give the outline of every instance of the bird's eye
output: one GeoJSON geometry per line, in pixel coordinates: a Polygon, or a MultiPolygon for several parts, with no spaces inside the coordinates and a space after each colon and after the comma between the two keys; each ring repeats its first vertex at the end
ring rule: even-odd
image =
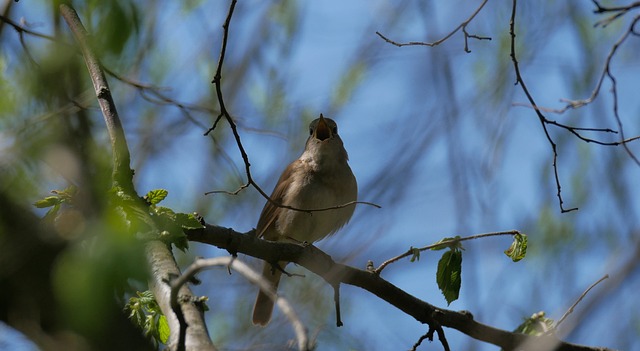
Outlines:
{"type": "Polygon", "coordinates": [[[332,133],[335,134],[339,133],[338,132],[338,130],[337,126],[334,126],[332,129],[332,133]]]}
{"type": "Polygon", "coordinates": [[[309,134],[312,135],[313,135],[313,128],[309,128],[309,134]]]}

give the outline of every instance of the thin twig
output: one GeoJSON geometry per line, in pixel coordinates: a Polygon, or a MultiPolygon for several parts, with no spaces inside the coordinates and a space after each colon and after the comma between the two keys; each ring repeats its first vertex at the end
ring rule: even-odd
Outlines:
{"type": "Polygon", "coordinates": [[[640,19],[640,15],[637,15],[632,21],[628,29],[613,45],[606,58],[601,72],[597,82],[589,97],[580,100],[562,99],[560,100],[566,104],[563,108],[555,110],[550,110],[550,112],[561,114],[570,109],[577,109],[593,102],[598,96],[605,78],[609,69],[612,60],[620,46],[623,44],[630,34],[634,33],[634,28],[636,24],[640,19]]]}
{"type": "MultiPolygon", "coordinates": [[[[613,102],[613,109],[614,115],[620,131],[620,136],[622,141],[625,140],[624,131],[618,110],[617,82],[615,78],[611,72],[611,68],[608,64],[606,67],[606,73],[612,85],[611,90],[613,102]]],[[[628,37],[629,33],[635,33],[635,26],[640,20],[640,14],[634,18],[626,34],[621,38],[620,43],[628,37]]],[[[640,166],[640,161],[631,150],[625,142],[623,146],[628,155],[632,158],[637,165],[640,166]]],[[[640,137],[630,138],[635,139],[640,138],[640,137]]],[[[616,45],[620,45],[617,42],[616,45]]]]}
{"type": "Polygon", "coordinates": [[[464,21],[457,27],[448,34],[442,38],[436,41],[432,42],[418,42],[414,41],[410,42],[402,43],[397,42],[390,39],[385,36],[378,31],[376,31],[376,34],[385,41],[389,43],[398,47],[409,46],[426,46],[433,47],[438,45],[442,43],[447,40],[460,30],[462,30],[464,35],[464,51],[468,53],[472,52],[468,48],[468,38],[472,38],[478,40],[491,40],[491,38],[489,37],[474,35],[469,34],[466,30],[466,28],[468,25],[482,9],[489,0],[484,0],[476,10],[472,14],[468,19],[464,21]]]}
{"type": "Polygon", "coordinates": [[[426,333],[420,337],[410,350],[411,351],[417,351],[417,349],[425,339],[430,340],[428,341],[433,341],[433,333],[436,331],[432,328],[429,328],[427,332],[428,333],[426,333]]]}
{"type": "MultiPolygon", "coordinates": [[[[553,167],[557,190],[557,195],[561,212],[564,213],[578,210],[577,207],[566,209],[564,208],[563,203],[564,203],[561,192],[561,186],[558,173],[557,158],[558,156],[556,143],[553,140],[548,131],[547,126],[548,120],[539,109],[534,109],[537,115],[553,153],[553,167]]],[[[516,55],[515,46],[515,23],[517,0],[513,0],[512,11],[510,21],[511,49],[510,55],[513,63],[516,76],[516,84],[520,85],[532,106],[537,106],[522,77],[516,55]]]]}
{"type": "Polygon", "coordinates": [[[62,43],[56,38],[52,36],[34,31],[31,30],[15,22],[7,17],[0,15],[0,20],[12,26],[17,32],[22,33],[26,33],[31,35],[63,44],[71,47],[72,45],[68,43],[62,43]]]}
{"type": "Polygon", "coordinates": [[[390,264],[395,262],[403,258],[411,256],[417,251],[421,252],[432,249],[438,247],[444,247],[454,245],[461,242],[471,240],[488,237],[509,235],[512,236],[522,234],[519,230],[510,230],[510,231],[494,232],[479,234],[461,238],[455,238],[428,245],[420,248],[411,248],[404,253],[383,262],[377,269],[372,272],[379,275],[383,269],[390,264]]]}
{"type": "Polygon", "coordinates": [[[430,326],[427,332],[419,338],[419,339],[412,347],[411,351],[416,351],[417,349],[426,338],[428,340],[433,343],[434,333],[438,332],[437,333],[440,341],[443,347],[444,351],[450,351],[450,347],[444,333],[442,326],[439,325],[435,326],[430,326]]]}
{"type": "Polygon", "coordinates": [[[617,19],[622,17],[628,12],[635,8],[640,7],[640,0],[625,6],[619,6],[605,7],[600,5],[598,1],[592,0],[592,2],[596,5],[596,9],[593,12],[597,14],[609,13],[610,12],[615,12],[614,14],[606,18],[595,23],[594,26],[601,26],[604,28],[617,19]]]}
{"type": "Polygon", "coordinates": [[[575,302],[563,315],[556,323],[553,329],[557,329],[569,315],[573,312],[575,308],[594,287],[603,281],[609,278],[609,277],[608,273],[601,278],[586,289],[579,297],[575,302]]]}
{"type": "Polygon", "coordinates": [[[268,282],[257,272],[240,260],[232,256],[226,256],[207,259],[198,259],[186,269],[182,275],[171,281],[171,305],[177,315],[181,313],[178,292],[182,286],[188,282],[198,273],[203,270],[219,266],[227,267],[234,270],[254,285],[256,285],[271,298],[282,311],[291,323],[295,333],[299,350],[304,351],[311,349],[306,329],[302,322],[297,315],[293,308],[285,298],[278,296],[276,292],[268,282]]]}

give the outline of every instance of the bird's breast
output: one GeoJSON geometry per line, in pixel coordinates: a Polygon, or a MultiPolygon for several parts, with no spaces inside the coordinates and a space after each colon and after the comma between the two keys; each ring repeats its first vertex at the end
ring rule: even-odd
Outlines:
{"type": "Polygon", "coordinates": [[[289,238],[301,242],[305,241],[311,243],[321,239],[333,233],[349,221],[355,208],[355,204],[333,210],[328,208],[342,205],[357,200],[357,186],[353,175],[348,165],[340,170],[332,170],[332,172],[320,172],[312,168],[313,164],[305,164],[301,166],[309,168],[302,172],[296,172],[296,176],[293,177],[291,185],[284,196],[283,203],[297,209],[312,210],[308,212],[291,210],[285,210],[279,215],[276,225],[276,229],[285,239],[289,238]],[[312,211],[326,209],[321,211],[312,211]]]}

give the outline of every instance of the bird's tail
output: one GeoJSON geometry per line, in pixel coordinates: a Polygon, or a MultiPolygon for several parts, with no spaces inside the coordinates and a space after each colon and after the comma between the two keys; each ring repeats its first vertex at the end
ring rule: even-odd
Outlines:
{"type": "MultiPolygon", "coordinates": [[[[274,302],[267,294],[260,290],[257,296],[253,311],[253,324],[255,325],[266,326],[270,321],[274,307],[274,302]]],[[[276,292],[282,273],[279,269],[273,269],[271,264],[265,262],[263,268],[262,276],[270,283],[276,292]]],[[[278,262],[278,265],[284,269],[286,262],[278,262]]]]}

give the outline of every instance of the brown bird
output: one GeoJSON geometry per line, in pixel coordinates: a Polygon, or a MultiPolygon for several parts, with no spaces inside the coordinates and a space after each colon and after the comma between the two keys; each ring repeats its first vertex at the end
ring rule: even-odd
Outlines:
{"type": "MultiPolygon", "coordinates": [[[[299,209],[312,210],[342,205],[357,200],[357,182],[348,163],[348,156],[338,132],[337,123],[331,119],[321,116],[311,122],[309,128],[310,135],[306,143],[305,150],[299,158],[288,165],[280,177],[270,198],[277,203],[299,209]]],[[[303,242],[312,243],[331,235],[347,223],[354,212],[355,204],[340,208],[323,211],[305,212],[286,209],[275,205],[267,201],[260,216],[256,229],[257,235],[267,240],[299,243],[303,242]]],[[[265,293],[259,291],[253,311],[253,324],[264,326],[271,320],[274,303],[265,293]]],[[[263,269],[263,277],[270,282],[276,291],[278,286],[282,272],[265,262],[263,269]]],[[[279,267],[284,268],[288,262],[279,262],[279,267]]]]}

